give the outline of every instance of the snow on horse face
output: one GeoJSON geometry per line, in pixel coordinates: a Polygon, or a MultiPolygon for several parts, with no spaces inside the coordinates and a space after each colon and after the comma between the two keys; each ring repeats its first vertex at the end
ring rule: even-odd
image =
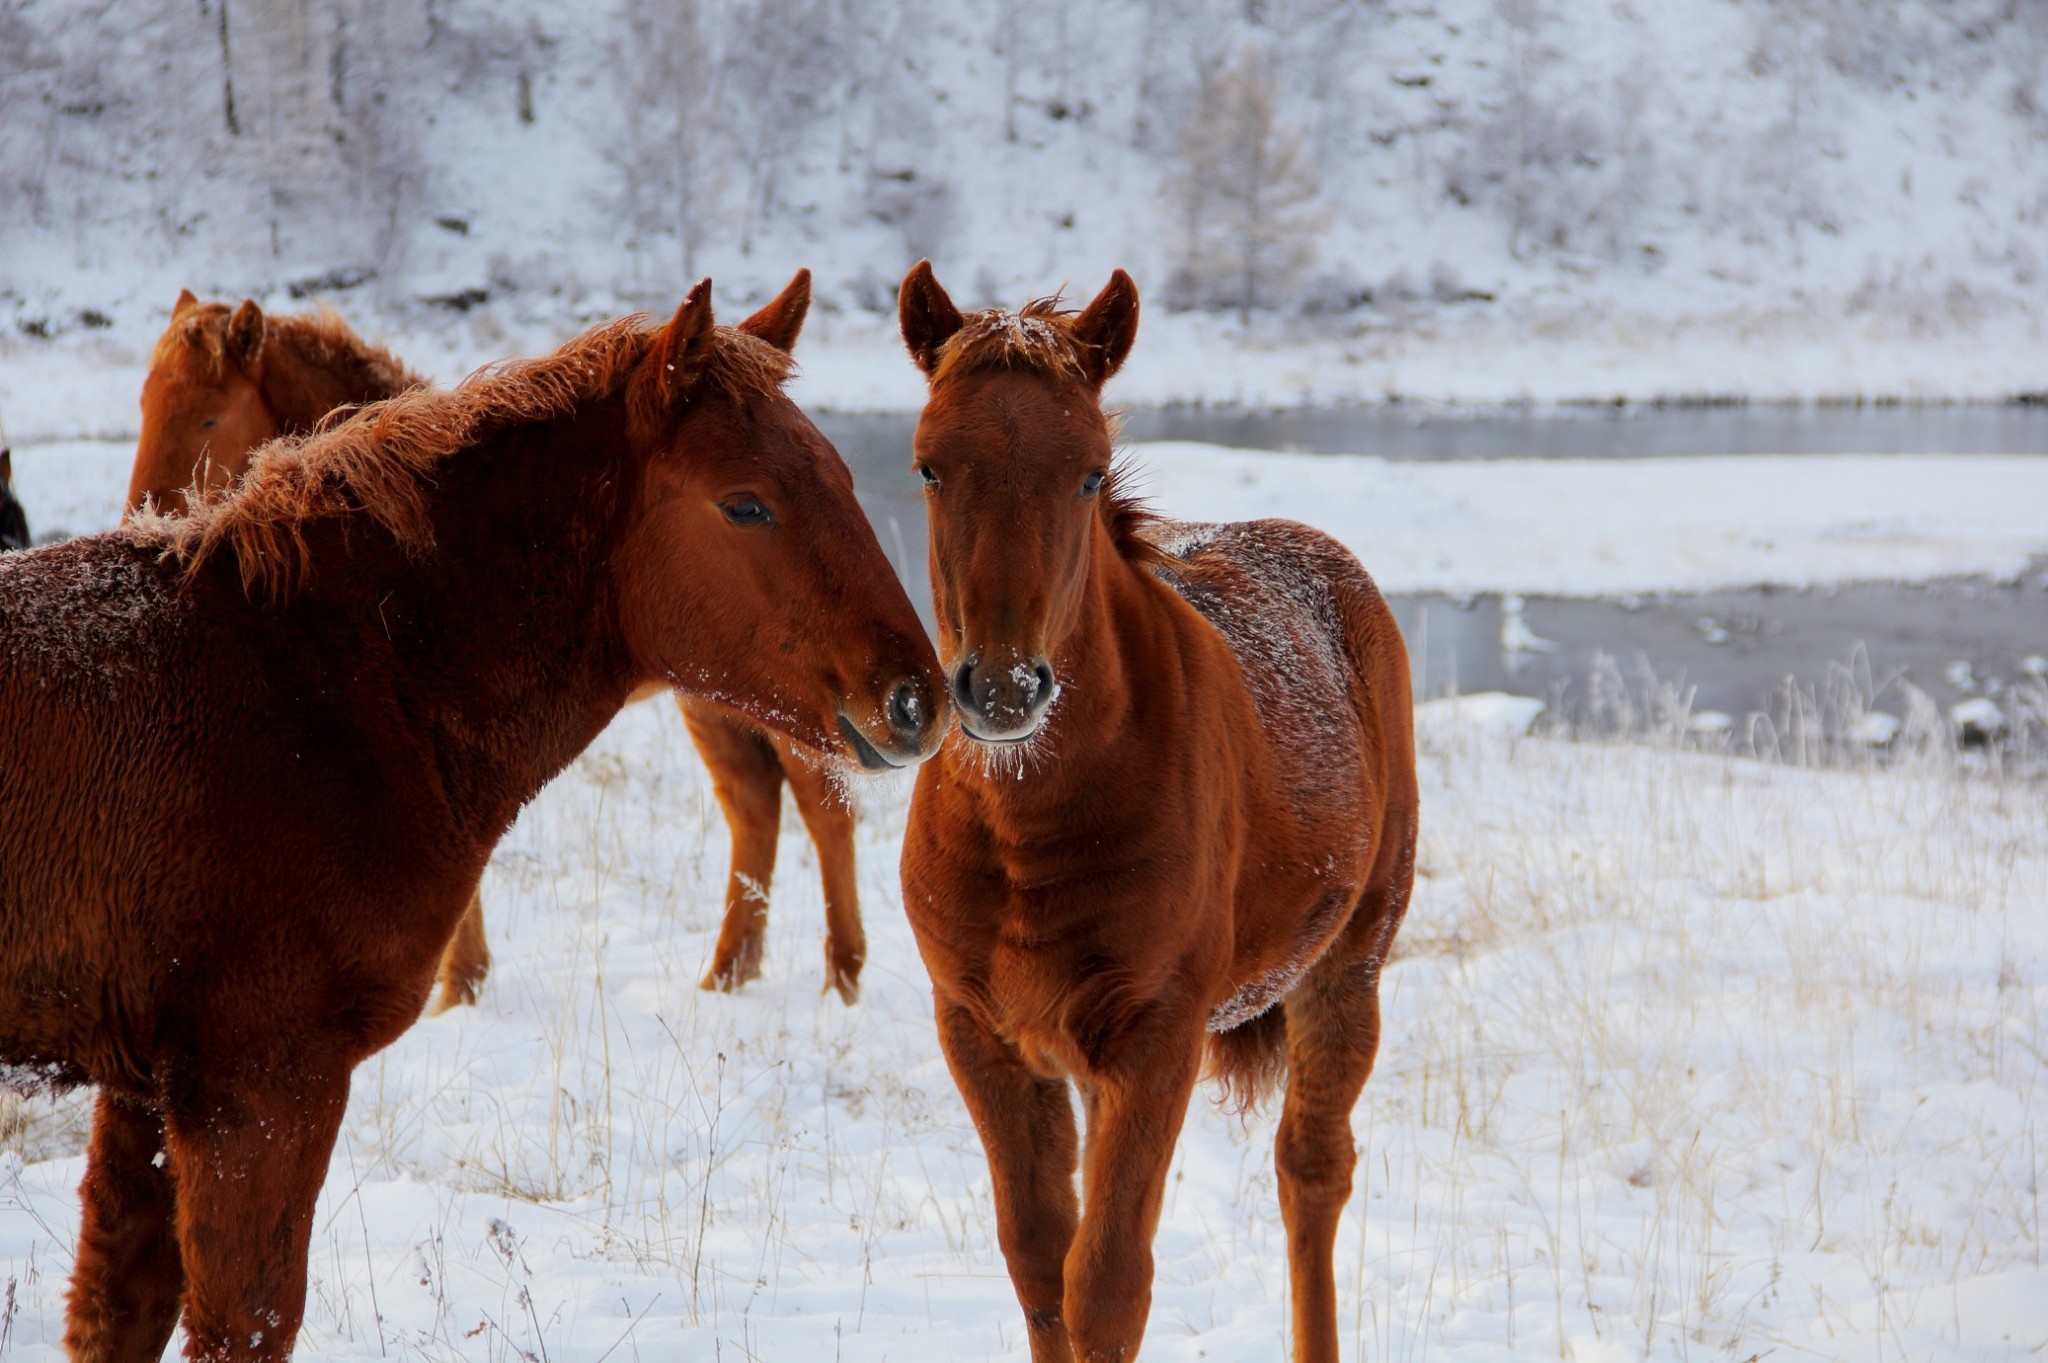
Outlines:
{"type": "Polygon", "coordinates": [[[1042,299],[1020,311],[961,314],[922,262],[903,282],[902,334],[930,389],[913,447],[926,487],[941,654],[960,728],[919,775],[903,852],[904,903],[934,984],[939,1036],[990,1160],[1000,1236],[1037,1363],[1135,1357],[1149,1312],[1153,1238],[1178,1128],[1203,1065],[1245,1104],[1287,1077],[1275,1162],[1288,1239],[1296,1359],[1337,1358],[1333,1242],[1356,1160],[1348,1122],[1378,1047],[1378,973],[1402,917],[1412,881],[1417,812],[1407,655],[1389,609],[1355,558],[1325,535],[1290,521],[1184,526],[1153,517],[1119,488],[1100,391],[1135,342],[1138,293],[1122,271],[1079,313],[1042,299]],[[1087,1150],[1080,1149],[1067,1085],[1087,1104],[1087,1150]],[[1085,1159],[1085,1206],[1075,1198],[1074,1171],[1085,1159]]]}
{"type": "Polygon", "coordinates": [[[155,1360],[182,1316],[193,1359],[288,1358],[303,1313],[310,1225],[356,1065],[411,1025],[494,844],[524,805],[647,683],[691,687],[846,765],[917,761],[941,739],[941,678],[918,618],[855,503],[845,465],[783,392],[791,317],[740,330],[714,327],[707,280],[661,328],[631,318],[594,329],[547,357],[489,367],[450,392],[405,392],[305,439],[268,445],[234,489],[178,517],[138,515],[117,531],[0,559],[0,874],[0,1066],[54,1085],[99,1084],[65,1338],[74,1358],[155,1360]]]}

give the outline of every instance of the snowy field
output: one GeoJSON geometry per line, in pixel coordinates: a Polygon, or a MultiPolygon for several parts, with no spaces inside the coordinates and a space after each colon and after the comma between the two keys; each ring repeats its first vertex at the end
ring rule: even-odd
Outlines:
{"type": "MultiPolygon", "coordinates": [[[[1386,983],[1386,1042],[1354,1124],[1364,1157],[1337,1251],[1346,1354],[1375,1359],[2030,1359],[2048,1339],[2040,1145],[2048,1051],[2048,864],[2036,789],[1932,767],[1819,773],[1644,749],[1514,738],[1528,711],[1467,702],[1422,723],[1425,824],[1418,894],[1386,983]]],[[[986,1165],[935,1045],[927,989],[894,885],[904,790],[863,785],[862,883],[872,951],[859,1005],[823,996],[816,863],[793,815],[786,824],[765,978],[735,999],[697,991],[717,927],[725,834],[673,707],[634,706],[519,821],[483,886],[497,963],[482,1007],[428,1020],[362,1069],[316,1222],[303,1357],[325,1359],[1024,1359],[1021,1320],[997,1250],[986,1165]]],[[[1286,1349],[1284,1245],[1271,1166],[1273,1113],[1241,1123],[1198,1095],[1173,1169],[1146,1357],[1157,1360],[1274,1358],[1286,1349]]],[[[9,1356],[54,1360],[78,1214],[82,1102],[35,1105],[0,1157],[0,1288],[9,1356]]]]}
{"type": "MultiPolygon", "coordinates": [[[[1322,527],[1355,550],[1385,591],[1600,596],[1773,585],[1804,586],[1978,575],[2010,579],[2048,551],[2048,455],[1816,455],[1420,462],[1228,449],[1186,441],[1130,445],[1123,456],[1135,467],[1134,485],[1167,514],[1193,519],[1294,518],[1322,527]]],[[[133,455],[132,441],[72,440],[16,446],[16,485],[36,532],[88,533],[116,523],[133,455]]]]}

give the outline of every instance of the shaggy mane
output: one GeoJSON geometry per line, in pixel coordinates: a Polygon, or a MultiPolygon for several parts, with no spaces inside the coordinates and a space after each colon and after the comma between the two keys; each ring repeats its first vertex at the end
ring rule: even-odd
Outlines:
{"type": "MultiPolygon", "coordinates": [[[[452,390],[413,389],[358,409],[340,411],[311,435],[278,439],[258,449],[245,476],[230,489],[203,500],[183,517],[152,516],[131,521],[132,533],[180,560],[188,579],[224,548],[235,556],[245,589],[282,600],[303,583],[311,569],[306,527],[311,521],[359,514],[377,523],[409,554],[424,555],[434,546],[429,493],[440,464],[505,428],[554,420],[621,393],[659,331],[639,314],[593,327],[545,357],[500,361],[478,370],[452,390]]],[[[732,328],[717,327],[702,383],[739,399],[779,391],[792,370],[787,353],[732,328]]]]}
{"type": "MultiPolygon", "coordinates": [[[[361,338],[334,309],[324,304],[312,314],[264,314],[265,348],[276,345],[297,367],[331,375],[352,390],[397,393],[427,383],[387,349],[361,338]]],[[[220,378],[227,364],[226,329],[234,309],[226,303],[196,303],[175,320],[158,339],[149,361],[152,369],[175,358],[179,347],[189,348],[204,357],[211,377],[220,378]]]]}
{"type": "MultiPolygon", "coordinates": [[[[1065,307],[1063,297],[1057,294],[1029,301],[1015,313],[992,309],[966,314],[961,327],[943,344],[931,382],[935,386],[950,377],[993,371],[1022,370],[1039,372],[1058,380],[1089,384],[1083,344],[1073,333],[1079,310],[1065,307]]],[[[1152,563],[1167,557],[1145,532],[1161,519],[1137,494],[1124,486],[1132,475],[1120,452],[1113,462],[1100,493],[1105,520],[1121,556],[1135,563],[1152,563]]],[[[1102,413],[1113,448],[1121,435],[1121,413],[1102,413]]]]}

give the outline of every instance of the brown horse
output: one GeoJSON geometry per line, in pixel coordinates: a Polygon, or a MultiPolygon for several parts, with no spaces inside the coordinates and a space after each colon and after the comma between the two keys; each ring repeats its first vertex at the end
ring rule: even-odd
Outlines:
{"type": "Polygon", "coordinates": [[[1288,1087],[1276,1148],[1298,1361],[1336,1359],[1333,1242],[1356,1162],[1349,1118],[1372,1066],[1379,1034],[1377,981],[1412,885],[1417,815],[1408,660],[1391,611],[1351,554],[1317,531],[1288,521],[1196,526],[1154,519],[1119,489],[1099,390],[1131,351],[1139,315],[1136,289],[1123,271],[1078,315],[1049,302],[962,317],[922,262],[901,288],[901,332],[930,385],[914,448],[928,498],[932,587],[957,730],[919,775],[903,855],[904,902],[933,981],[940,1041],[990,1158],[1001,1243],[1038,1360],[1130,1360],[1138,1350],[1150,1306],[1153,1237],[1173,1148],[1204,1059],[1245,1104],[1285,1074],[1288,1087]],[[1067,1082],[1086,1103],[1085,1212],[1076,1197],[1077,1139],[1067,1082]]]}
{"type": "Polygon", "coordinates": [[[718,700],[814,749],[871,767],[917,761],[940,740],[943,684],[920,622],[856,504],[846,466],[780,388],[803,309],[786,295],[736,329],[714,328],[708,281],[660,328],[633,318],[596,328],[545,358],[494,366],[447,393],[420,390],[377,404],[308,439],[270,444],[234,490],[178,519],[139,517],[118,531],[0,560],[0,1060],[17,1079],[100,1084],[65,1340],[74,1359],[154,1361],[181,1313],[193,1359],[286,1358],[302,1318],[311,1220],[356,1066],[418,1017],[441,954],[498,839],[526,803],[645,685],[677,686],[718,700]]]}
{"type": "MultiPolygon", "coordinates": [[[[174,305],[169,326],[155,347],[142,398],[142,432],[128,495],[131,516],[147,502],[162,511],[182,512],[193,491],[203,495],[232,485],[260,444],[279,435],[307,434],[335,408],[388,398],[425,383],[388,352],[361,339],[331,309],[308,315],[265,315],[256,303],[201,303],[186,289],[174,305]]],[[[865,951],[856,885],[853,813],[833,771],[780,738],[709,702],[677,692],[676,699],[710,774],[729,827],[732,848],[722,931],[703,987],[734,990],[758,975],[781,818],[781,787],[786,780],[819,852],[827,913],[826,984],[852,1003],[865,951]]],[[[463,917],[442,959],[435,1012],[475,1002],[490,965],[488,943],[480,897],[463,917]]],[[[809,273],[795,279],[789,304],[808,302],[809,273]]]]}
{"type": "MultiPolygon", "coordinates": [[[[194,499],[217,495],[235,484],[261,445],[277,437],[309,435],[331,412],[388,398],[426,383],[387,351],[363,340],[331,309],[303,315],[266,315],[252,299],[236,305],[198,301],[189,289],[180,291],[168,326],[154,348],[141,399],[141,431],[124,513],[131,518],[147,508],[161,514],[185,514],[194,499]]],[[[479,891],[462,917],[442,957],[435,1013],[475,1003],[490,962],[479,891]]]]}

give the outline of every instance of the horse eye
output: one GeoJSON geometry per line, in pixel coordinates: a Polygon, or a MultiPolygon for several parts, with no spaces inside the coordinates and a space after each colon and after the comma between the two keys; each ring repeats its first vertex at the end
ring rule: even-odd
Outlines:
{"type": "Polygon", "coordinates": [[[198,429],[203,430],[209,430],[215,428],[219,423],[219,417],[209,417],[202,420],[198,423],[198,429]]]}
{"type": "Polygon", "coordinates": [[[1105,480],[1105,472],[1101,470],[1092,470],[1084,479],[1081,489],[1081,495],[1085,497],[1095,495],[1101,488],[1105,480]]]}
{"type": "Polygon", "coordinates": [[[927,489],[936,489],[940,484],[940,479],[928,464],[920,463],[915,466],[927,489]]]}
{"type": "Polygon", "coordinates": [[[720,505],[723,513],[729,521],[736,525],[753,526],[768,524],[772,518],[766,506],[755,495],[741,494],[726,499],[720,505]]]}

